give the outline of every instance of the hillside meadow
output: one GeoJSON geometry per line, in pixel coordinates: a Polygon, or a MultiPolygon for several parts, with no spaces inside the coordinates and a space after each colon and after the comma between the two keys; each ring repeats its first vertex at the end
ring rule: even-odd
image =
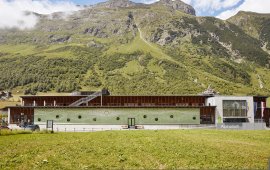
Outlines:
{"type": "Polygon", "coordinates": [[[209,130],[187,130],[139,131],[110,131],[87,133],[58,133],[48,134],[40,133],[18,134],[9,135],[8,133],[1,133],[0,140],[0,169],[210,169],[267,169],[270,156],[270,131],[231,131],[209,130]]]}

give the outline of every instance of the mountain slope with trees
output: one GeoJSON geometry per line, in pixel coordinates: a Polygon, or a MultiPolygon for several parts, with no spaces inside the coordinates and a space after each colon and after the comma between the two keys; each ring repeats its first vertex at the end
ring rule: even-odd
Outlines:
{"type": "Polygon", "coordinates": [[[270,82],[269,67],[270,61],[268,28],[270,15],[252,13],[253,20],[243,18],[243,12],[226,21],[211,17],[197,17],[193,8],[179,0],[172,1],[164,0],[150,5],[133,3],[126,0],[117,1],[111,0],[110,1],[89,7],[65,17],[62,13],[55,13],[51,15],[42,15],[36,14],[39,18],[38,24],[31,30],[6,29],[0,31],[0,89],[23,89],[27,93],[34,94],[39,91],[71,92],[77,90],[94,90],[106,87],[114,94],[196,94],[204,90],[210,85],[222,94],[270,94],[270,82]]]}

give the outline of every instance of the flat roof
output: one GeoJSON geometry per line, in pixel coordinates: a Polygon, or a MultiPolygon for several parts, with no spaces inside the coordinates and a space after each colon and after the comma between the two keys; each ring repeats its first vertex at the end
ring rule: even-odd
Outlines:
{"type": "Polygon", "coordinates": [[[216,108],[216,106],[45,106],[47,107],[41,106],[10,106],[5,108],[40,108],[44,109],[49,108],[49,109],[58,108],[204,108],[202,107],[211,108],[216,108]]]}
{"type": "Polygon", "coordinates": [[[254,97],[263,98],[267,98],[270,96],[230,96],[221,95],[217,96],[209,96],[212,97],[254,97]]]}
{"type": "MultiPolygon", "coordinates": [[[[165,95],[103,95],[104,98],[104,96],[119,97],[255,97],[268,98],[269,96],[247,96],[241,95],[243,96],[225,95],[215,95],[217,96],[209,95],[187,95],[173,94],[169,95],[163,94],[165,95]]],[[[83,97],[92,96],[90,95],[62,95],[64,96],[59,95],[55,96],[57,95],[50,96],[52,95],[40,95],[42,96],[36,95],[26,95],[24,96],[20,96],[21,98],[34,97],[83,97]]]]}
{"type": "MultiPolygon", "coordinates": [[[[108,97],[106,96],[113,97],[214,97],[214,96],[198,95],[106,95],[102,97],[108,97]]],[[[34,97],[83,97],[92,96],[90,95],[71,95],[69,96],[20,96],[21,98],[34,97]]]]}

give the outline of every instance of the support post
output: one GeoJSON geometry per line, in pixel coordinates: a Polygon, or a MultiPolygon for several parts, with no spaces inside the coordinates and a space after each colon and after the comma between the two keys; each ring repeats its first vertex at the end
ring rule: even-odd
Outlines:
{"type": "Polygon", "coordinates": [[[8,108],[8,125],[9,125],[11,121],[11,117],[10,108],[8,108]]]}
{"type": "Polygon", "coordinates": [[[102,107],[103,105],[103,97],[102,96],[103,96],[101,91],[101,105],[102,107]]]}

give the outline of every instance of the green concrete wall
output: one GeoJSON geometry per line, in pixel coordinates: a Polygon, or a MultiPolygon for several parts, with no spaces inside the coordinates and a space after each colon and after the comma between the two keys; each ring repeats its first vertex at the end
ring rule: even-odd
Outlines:
{"type": "Polygon", "coordinates": [[[136,122],[136,125],[145,125],[182,124],[200,124],[200,108],[139,108],[35,108],[34,121],[36,124],[44,123],[48,120],[54,120],[55,123],[62,124],[78,124],[101,125],[126,125],[128,121],[128,118],[135,118],[136,122]],[[154,120],[158,117],[158,121],[154,120]],[[67,119],[71,119],[68,123],[67,119]],[[146,118],[143,116],[146,115],[146,118]],[[173,118],[170,116],[173,115],[173,118]],[[81,116],[81,118],[78,117],[81,116]],[[119,118],[119,120],[116,119],[119,118]]]}

